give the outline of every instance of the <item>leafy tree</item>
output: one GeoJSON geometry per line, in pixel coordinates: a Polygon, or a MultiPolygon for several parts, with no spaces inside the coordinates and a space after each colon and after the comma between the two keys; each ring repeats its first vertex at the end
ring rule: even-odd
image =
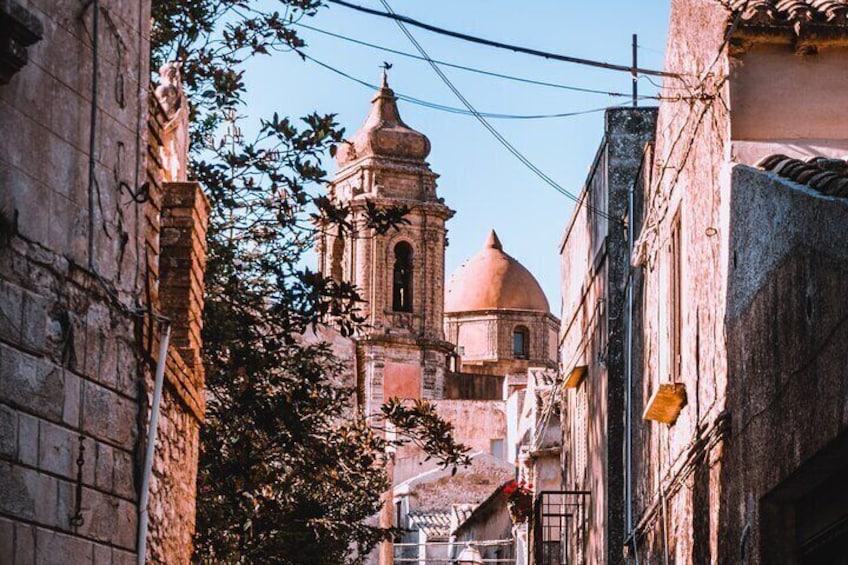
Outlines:
{"type": "MultiPolygon", "coordinates": [[[[318,229],[351,230],[350,213],[322,196],[320,186],[327,176],[320,160],[343,139],[333,115],[312,114],[296,121],[274,115],[262,121],[257,135],[248,142],[231,135],[227,144],[206,143],[225,123],[228,109],[239,107],[245,93],[242,64],[250,57],[288,50],[299,51],[305,46],[291,26],[298,19],[316,14],[321,2],[311,0],[153,0],[152,69],[171,59],[181,61],[185,90],[192,104],[192,175],[206,187],[212,204],[209,226],[203,339],[208,391],[207,420],[201,434],[201,454],[198,480],[196,560],[209,563],[356,563],[378,541],[394,534],[365,522],[380,509],[380,494],[389,487],[384,471],[387,440],[354,407],[352,387],[342,386],[349,371],[319,339],[304,339],[331,327],[348,336],[367,322],[359,314],[360,298],[352,285],[329,279],[302,266],[318,229]]],[[[395,401],[384,405],[380,421],[393,423],[399,442],[415,442],[449,466],[467,462],[463,447],[453,441],[450,428],[427,402],[408,406],[395,401]]],[[[404,210],[371,208],[366,228],[376,231],[388,231],[403,222],[404,210]]]]}

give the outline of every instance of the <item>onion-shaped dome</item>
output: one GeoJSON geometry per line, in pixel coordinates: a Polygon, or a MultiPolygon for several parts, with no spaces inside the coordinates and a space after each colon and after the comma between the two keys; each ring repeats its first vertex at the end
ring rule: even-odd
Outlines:
{"type": "Polygon", "coordinates": [[[384,71],[381,86],[372,101],[369,113],[362,127],[352,138],[341,145],[336,155],[337,163],[342,166],[354,160],[368,156],[377,156],[422,161],[427,157],[431,148],[428,138],[423,134],[407,126],[401,119],[396,103],[397,99],[393,91],[388,86],[386,75],[384,71]]]}
{"type": "Polygon", "coordinates": [[[527,310],[549,313],[549,305],[543,291],[534,276],[514,258],[504,252],[497,235],[493,229],[482,250],[463,264],[450,278],[447,285],[445,299],[445,313],[503,309],[508,310],[527,310]]]}

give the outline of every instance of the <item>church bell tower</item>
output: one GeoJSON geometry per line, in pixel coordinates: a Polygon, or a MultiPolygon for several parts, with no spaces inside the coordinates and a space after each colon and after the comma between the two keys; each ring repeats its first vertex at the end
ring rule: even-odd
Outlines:
{"type": "Polygon", "coordinates": [[[372,100],[369,114],[360,130],[340,146],[336,158],[339,169],[329,187],[329,197],[338,204],[350,206],[354,229],[345,233],[323,233],[318,248],[320,270],[324,275],[355,284],[367,303],[364,308],[369,328],[356,337],[360,399],[370,414],[385,400],[392,397],[407,399],[442,398],[446,360],[453,347],[444,340],[443,328],[446,230],[445,223],[454,213],[436,193],[436,175],[425,160],[430,151],[430,143],[425,135],[407,126],[399,115],[396,96],[388,85],[385,71],[381,86],[372,100]],[[366,224],[368,206],[381,210],[397,207],[406,207],[405,223],[383,234],[366,224]]]}

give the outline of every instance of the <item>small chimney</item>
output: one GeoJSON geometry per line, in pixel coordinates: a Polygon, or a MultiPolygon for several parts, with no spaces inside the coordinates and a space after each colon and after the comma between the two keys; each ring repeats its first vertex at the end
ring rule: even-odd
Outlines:
{"type": "Polygon", "coordinates": [[[204,286],[204,273],[206,261],[206,239],[207,223],[210,205],[199,184],[195,182],[165,182],[163,186],[160,263],[160,301],[164,314],[172,320],[171,342],[179,351],[185,363],[198,375],[202,374],[201,355],[201,339],[204,286]]]}

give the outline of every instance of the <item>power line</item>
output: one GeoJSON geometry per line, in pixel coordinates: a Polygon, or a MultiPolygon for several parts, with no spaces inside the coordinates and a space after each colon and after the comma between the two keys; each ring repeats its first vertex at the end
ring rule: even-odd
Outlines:
{"type": "MultiPolygon", "coordinates": [[[[631,98],[631,94],[611,91],[566,85],[504,74],[434,59],[437,64],[470,72],[517,82],[578,92],[604,95],[614,97],[631,98]]],[[[427,61],[422,56],[371,43],[340,34],[332,32],[301,23],[296,23],[297,26],[325,35],[363,46],[421,61],[427,61]]],[[[639,99],[649,99],[660,100],[661,96],[643,96],[639,99]]]]}
{"type": "MultiPolygon", "coordinates": [[[[427,61],[440,78],[483,126],[511,153],[529,169],[550,186],[579,205],[581,204],[581,199],[560,185],[536,166],[501,135],[474,107],[454,85],[405,26],[401,20],[395,19],[397,25],[419,52],[427,61]]],[[[611,217],[604,212],[593,208],[587,203],[583,203],[589,210],[608,220],[621,223],[615,218],[611,217]]],[[[386,0],[380,0],[382,4],[389,13],[393,14],[392,8],[386,0]]]]}
{"type": "Polygon", "coordinates": [[[609,63],[559,54],[495,41],[458,32],[439,27],[416,20],[409,17],[397,14],[387,8],[387,13],[354,4],[341,0],[327,0],[328,2],[349,8],[356,11],[391,19],[400,24],[407,24],[440,34],[471,42],[520,53],[541,57],[548,59],[623,72],[675,78],[681,78],[680,74],[609,63]]]}
{"type": "MultiPolygon", "coordinates": [[[[478,114],[489,119],[528,120],[563,118],[601,112],[609,108],[619,107],[621,105],[613,105],[579,111],[549,114],[534,114],[526,115],[482,112],[478,114]]],[[[449,106],[424,100],[400,93],[394,92],[397,98],[413,104],[432,109],[460,115],[475,116],[472,112],[466,109],[449,106]]],[[[373,90],[380,89],[377,85],[362,80],[302,52],[298,52],[302,57],[334,73],[373,90]]]]}

